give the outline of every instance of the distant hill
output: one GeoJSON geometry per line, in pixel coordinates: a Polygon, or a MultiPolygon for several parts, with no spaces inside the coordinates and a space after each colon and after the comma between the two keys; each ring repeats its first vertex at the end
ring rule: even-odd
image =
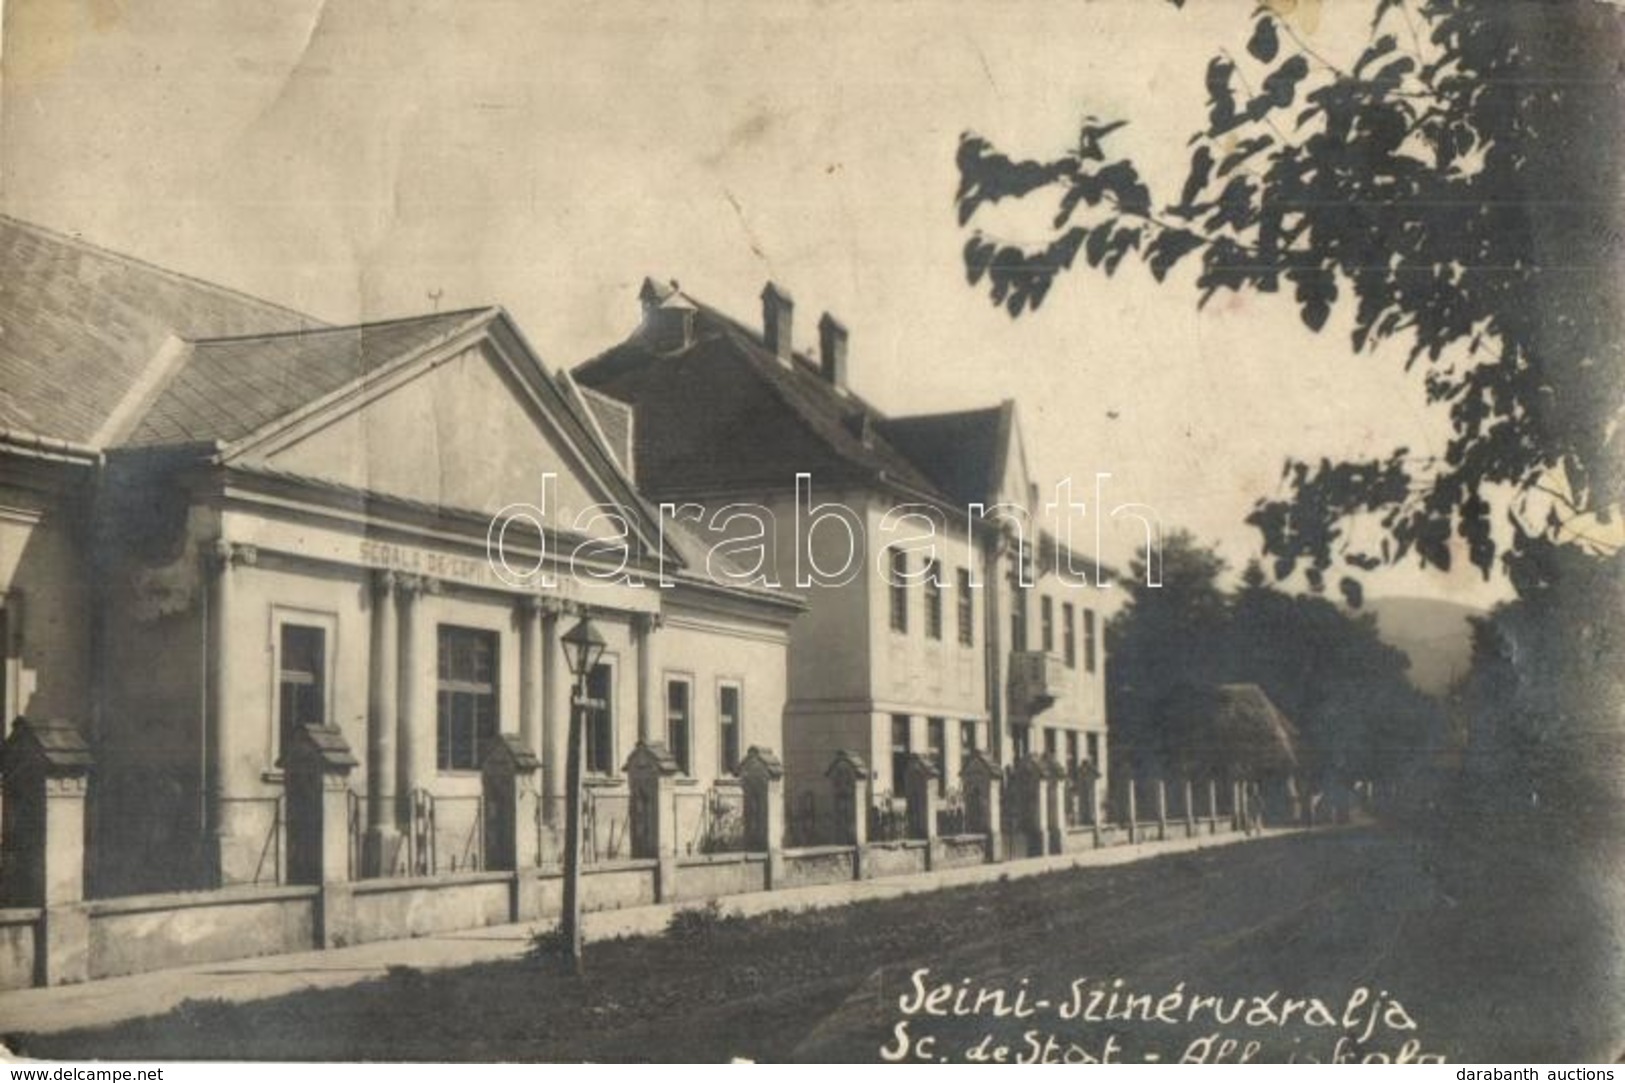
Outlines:
{"type": "Polygon", "coordinates": [[[1454,678],[1468,671],[1471,654],[1471,629],[1467,618],[1484,615],[1484,610],[1444,600],[1419,597],[1366,597],[1361,610],[1376,615],[1379,633],[1384,641],[1406,652],[1411,660],[1410,679],[1420,690],[1432,694],[1444,694],[1454,678]]]}

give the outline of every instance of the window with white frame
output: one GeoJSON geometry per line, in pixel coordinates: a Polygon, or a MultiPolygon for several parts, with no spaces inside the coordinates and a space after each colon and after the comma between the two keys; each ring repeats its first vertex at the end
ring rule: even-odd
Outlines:
{"type": "Polygon", "coordinates": [[[599,662],[588,674],[586,685],[586,702],[581,705],[585,748],[584,768],[587,773],[604,776],[613,774],[615,770],[614,724],[614,666],[608,662],[599,662]]]}
{"type": "Polygon", "coordinates": [[[437,766],[442,771],[479,769],[489,743],[498,733],[498,634],[492,631],[441,624],[438,630],[437,688],[437,766]]]}
{"type": "Polygon", "coordinates": [[[297,728],[306,725],[326,725],[332,723],[332,654],[336,633],[336,620],[332,615],[295,610],[273,610],[272,645],[275,677],[269,764],[279,768],[282,755],[297,728]]]}
{"type": "Polygon", "coordinates": [[[957,590],[956,601],[957,607],[958,641],[963,646],[974,646],[974,604],[972,594],[972,582],[970,570],[960,567],[957,571],[957,590]]]}
{"type": "Polygon", "coordinates": [[[1072,603],[1063,603],[1061,612],[1063,653],[1064,663],[1068,668],[1075,668],[1077,658],[1075,624],[1075,609],[1072,603]]]}
{"type": "Polygon", "coordinates": [[[668,749],[684,775],[693,775],[692,738],[692,685],[689,679],[682,677],[668,677],[666,684],[666,724],[668,749]]]}
{"type": "Polygon", "coordinates": [[[941,641],[943,632],[943,618],[942,589],[940,581],[940,566],[937,561],[931,560],[926,563],[926,574],[924,588],[925,632],[928,638],[941,641]]]}
{"type": "Polygon", "coordinates": [[[724,681],[718,685],[718,710],[719,744],[722,773],[730,775],[737,774],[742,757],[741,750],[742,718],[742,687],[738,682],[724,681]]]}
{"type": "Polygon", "coordinates": [[[905,634],[908,630],[908,586],[906,577],[908,572],[907,552],[900,548],[892,548],[889,554],[889,617],[891,631],[905,634]]]}

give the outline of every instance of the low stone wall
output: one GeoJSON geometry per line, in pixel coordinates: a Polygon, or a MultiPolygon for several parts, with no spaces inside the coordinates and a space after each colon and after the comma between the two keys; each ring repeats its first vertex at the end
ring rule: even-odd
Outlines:
{"type": "Polygon", "coordinates": [[[902,842],[874,843],[869,845],[867,855],[868,876],[872,878],[901,875],[908,875],[926,871],[927,861],[926,845],[924,841],[909,840],[902,842]]]}
{"type": "Polygon", "coordinates": [[[452,873],[431,877],[362,880],[353,883],[353,915],[350,943],[357,943],[422,936],[442,932],[509,923],[513,874],[502,872],[452,873]]]}
{"type": "MultiPolygon", "coordinates": [[[[658,863],[653,858],[610,864],[587,866],[582,868],[581,892],[583,910],[607,910],[652,904],[658,901],[656,881],[658,863]]],[[[547,906],[548,893],[544,892],[543,914],[556,915],[562,912],[562,877],[553,877],[557,884],[557,901],[547,906]]]]}
{"type": "Polygon", "coordinates": [[[0,990],[27,988],[35,984],[36,939],[41,913],[39,909],[20,908],[16,909],[0,909],[0,990]]]}
{"type": "Polygon", "coordinates": [[[818,846],[784,851],[784,887],[798,887],[850,882],[854,874],[854,846],[818,846]]]}
{"type": "MultiPolygon", "coordinates": [[[[105,899],[47,910],[24,908],[0,910],[0,990],[26,988],[41,981],[43,943],[55,953],[47,979],[53,982],[102,978],[181,966],[311,950],[326,942],[351,944],[419,936],[514,922],[554,920],[562,912],[563,876],[558,870],[519,872],[460,872],[413,878],[363,880],[327,886],[262,886],[105,899]]],[[[582,908],[589,911],[716,898],[767,890],[770,855],[738,853],[677,858],[666,865],[670,883],[661,883],[661,862],[649,858],[584,866],[581,877],[582,908]]],[[[988,859],[983,835],[939,838],[930,848],[924,840],[872,843],[864,848],[861,865],[866,879],[982,864],[988,859]]],[[[850,883],[858,855],[852,846],[820,846],[783,851],[781,887],[850,883]]],[[[1077,826],[1062,833],[1066,850],[1094,848],[1097,829],[1077,826]]],[[[1127,827],[1115,823],[1099,828],[1100,847],[1128,843],[1127,827]]],[[[1229,819],[1196,821],[1196,834],[1231,832],[1229,819]]],[[[1155,823],[1137,825],[1138,841],[1149,841],[1159,834],[1155,823]]],[[[1168,823],[1168,838],[1185,837],[1186,821],[1168,823]]]]}
{"type": "Polygon", "coordinates": [[[214,891],[170,893],[101,900],[83,904],[89,920],[88,977],[92,979],[144,972],[156,969],[308,950],[314,945],[318,889],[311,887],[239,887],[214,891]]]}
{"type": "Polygon", "coordinates": [[[987,861],[985,837],[980,835],[945,837],[941,841],[941,853],[940,868],[953,868],[983,864],[987,861]]]}
{"type": "Polygon", "coordinates": [[[678,901],[713,898],[719,896],[764,891],[767,886],[767,854],[734,853],[678,858],[674,898],[678,901]]]}

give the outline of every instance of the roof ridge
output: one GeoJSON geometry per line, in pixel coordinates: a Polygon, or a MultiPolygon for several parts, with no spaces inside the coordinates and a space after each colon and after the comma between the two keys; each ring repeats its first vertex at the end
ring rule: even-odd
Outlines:
{"type": "Polygon", "coordinates": [[[402,324],[455,317],[460,321],[478,314],[498,311],[497,305],[484,305],[440,312],[338,325],[325,324],[320,326],[269,332],[248,333],[239,335],[213,336],[183,340],[192,345],[202,345],[350,332],[363,332],[368,329],[395,326],[402,324]]]}
{"type": "Polygon", "coordinates": [[[885,419],[890,424],[904,424],[934,421],[988,414],[996,414],[1004,408],[1003,401],[991,405],[943,411],[901,415],[895,415],[885,419]]]}
{"type": "Polygon", "coordinates": [[[324,327],[329,326],[326,321],[302,311],[239,289],[160,265],[139,257],[33,222],[0,211],[0,219],[33,233],[43,235],[68,246],[153,272],[167,279],[182,281],[189,285],[272,309],[324,327]]]}

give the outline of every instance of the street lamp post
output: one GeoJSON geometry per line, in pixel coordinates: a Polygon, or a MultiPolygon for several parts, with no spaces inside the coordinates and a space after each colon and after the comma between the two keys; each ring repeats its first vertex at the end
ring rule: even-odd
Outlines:
{"type": "Polygon", "coordinates": [[[562,926],[572,972],[580,974],[582,970],[582,940],[580,924],[580,871],[582,851],[581,817],[583,798],[582,773],[583,769],[584,717],[588,704],[588,677],[604,652],[606,643],[589,618],[584,617],[561,638],[575,685],[571,706],[566,765],[566,807],[565,871],[562,926]]]}

